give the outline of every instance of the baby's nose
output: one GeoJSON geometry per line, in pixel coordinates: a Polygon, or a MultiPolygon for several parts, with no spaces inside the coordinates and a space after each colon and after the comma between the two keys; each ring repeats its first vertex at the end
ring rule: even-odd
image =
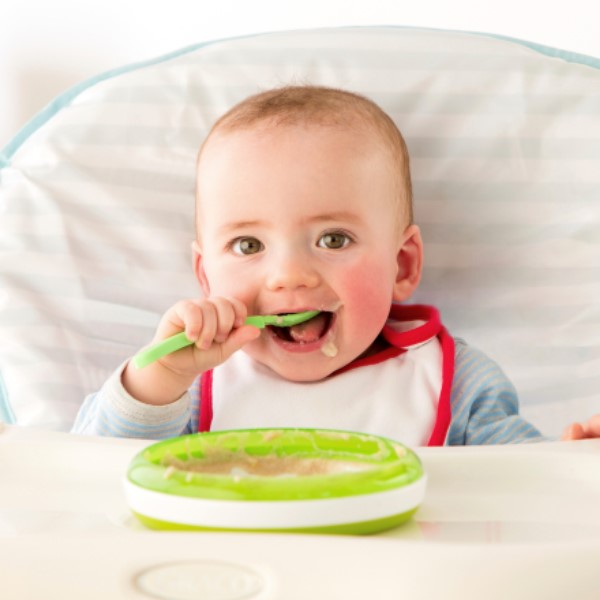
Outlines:
{"type": "Polygon", "coordinates": [[[269,270],[267,276],[267,286],[269,290],[288,289],[293,289],[301,287],[305,287],[310,288],[315,287],[319,284],[320,278],[319,274],[307,257],[293,254],[290,254],[273,261],[269,266],[269,270]]]}

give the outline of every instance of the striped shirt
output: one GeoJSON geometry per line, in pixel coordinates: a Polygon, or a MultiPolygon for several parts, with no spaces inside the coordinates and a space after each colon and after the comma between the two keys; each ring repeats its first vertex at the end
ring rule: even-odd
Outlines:
{"type": "MultiPolygon", "coordinates": [[[[488,357],[459,339],[455,339],[455,368],[451,397],[451,420],[445,441],[445,445],[471,445],[516,443],[546,440],[537,429],[521,417],[518,412],[518,398],[514,387],[496,363],[488,357]]],[[[136,400],[128,394],[121,384],[122,367],[114,373],[99,391],[87,397],[79,412],[72,432],[105,436],[151,439],[163,439],[197,432],[201,408],[200,377],[195,381],[190,390],[175,402],[162,406],[147,405],[136,400]]]]}

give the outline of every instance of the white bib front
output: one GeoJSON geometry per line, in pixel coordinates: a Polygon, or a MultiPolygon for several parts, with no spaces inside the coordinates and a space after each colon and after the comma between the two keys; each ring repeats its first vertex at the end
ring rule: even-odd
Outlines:
{"type": "Polygon", "coordinates": [[[376,364],[357,367],[316,382],[290,382],[278,376],[266,367],[255,362],[242,352],[238,352],[222,365],[214,369],[212,385],[212,430],[248,428],[270,428],[287,427],[339,429],[364,432],[389,437],[410,446],[419,446],[427,444],[435,423],[442,384],[442,347],[436,336],[420,344],[409,348],[405,352],[376,364]]]}

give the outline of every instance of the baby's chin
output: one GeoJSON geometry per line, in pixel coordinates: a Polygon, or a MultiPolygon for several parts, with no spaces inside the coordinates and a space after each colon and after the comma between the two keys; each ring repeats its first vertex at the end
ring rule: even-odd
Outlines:
{"type": "Polygon", "coordinates": [[[258,356],[251,352],[246,352],[251,358],[270,370],[278,376],[288,381],[299,383],[306,383],[317,382],[325,379],[333,373],[344,366],[343,358],[336,354],[336,356],[327,356],[328,349],[321,350],[302,355],[292,355],[288,359],[284,360],[273,357],[258,356]]]}

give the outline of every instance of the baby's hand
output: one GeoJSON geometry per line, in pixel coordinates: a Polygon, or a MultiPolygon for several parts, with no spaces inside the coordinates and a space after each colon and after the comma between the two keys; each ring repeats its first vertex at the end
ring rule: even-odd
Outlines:
{"type": "Polygon", "coordinates": [[[561,437],[561,440],[568,441],[595,438],[600,438],[600,413],[592,417],[585,423],[575,423],[568,426],[564,431],[561,437]]]}
{"type": "Polygon", "coordinates": [[[195,377],[200,373],[215,367],[222,363],[245,344],[259,336],[260,332],[257,328],[244,325],[247,314],[246,306],[239,300],[219,297],[196,300],[181,301],[171,308],[162,318],[153,341],[154,344],[184,330],[189,340],[194,340],[195,344],[160,359],[163,365],[178,372],[188,372],[195,377]]]}
{"type": "Polygon", "coordinates": [[[131,363],[127,365],[122,378],[124,387],[133,397],[142,402],[150,404],[165,404],[176,401],[189,387],[198,375],[221,364],[244,345],[260,336],[260,330],[256,327],[244,325],[247,314],[246,306],[240,300],[218,297],[205,299],[181,301],[168,310],[162,318],[157,329],[153,344],[161,341],[182,331],[196,343],[163,357],[142,369],[137,369],[131,363]]]}

